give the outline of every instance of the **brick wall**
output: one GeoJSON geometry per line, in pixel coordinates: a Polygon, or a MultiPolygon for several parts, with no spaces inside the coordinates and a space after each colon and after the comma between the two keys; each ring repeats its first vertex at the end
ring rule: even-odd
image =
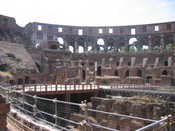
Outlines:
{"type": "Polygon", "coordinates": [[[3,98],[0,94],[0,130],[2,131],[6,131],[7,129],[7,114],[10,110],[10,104],[8,103],[6,103],[5,98],[3,98]]]}

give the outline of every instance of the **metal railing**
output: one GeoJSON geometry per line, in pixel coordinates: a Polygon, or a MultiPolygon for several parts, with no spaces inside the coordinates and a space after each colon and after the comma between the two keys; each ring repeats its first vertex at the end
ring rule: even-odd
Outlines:
{"type": "Polygon", "coordinates": [[[17,110],[22,113],[30,116],[34,119],[42,121],[47,124],[55,127],[59,129],[67,131],[70,130],[67,125],[80,126],[84,126],[89,125],[94,131],[98,129],[102,129],[108,131],[118,131],[121,129],[117,129],[109,127],[98,122],[94,122],[87,119],[90,115],[94,113],[105,116],[122,117],[132,120],[131,119],[147,122],[148,124],[141,128],[135,130],[138,131],[144,131],[148,129],[150,129],[154,131],[160,131],[157,129],[160,129],[162,124],[166,124],[165,129],[167,129],[171,131],[169,127],[169,117],[166,117],[160,120],[154,120],[137,117],[133,116],[120,114],[116,113],[108,112],[103,111],[94,109],[89,109],[86,103],[78,103],[68,102],[56,99],[51,99],[35,96],[33,96],[24,92],[20,92],[14,88],[15,89],[8,87],[4,87],[0,86],[0,94],[6,97],[7,101],[11,103],[11,108],[17,110]],[[74,119],[73,115],[74,113],[81,114],[85,116],[80,120],[74,119]]]}
{"type": "Polygon", "coordinates": [[[18,90],[20,90],[24,92],[57,92],[72,91],[83,91],[94,90],[98,90],[99,86],[97,85],[89,84],[73,85],[63,84],[65,85],[51,84],[45,84],[41,85],[43,84],[38,85],[34,84],[36,85],[28,84],[30,85],[18,85],[13,87],[16,88],[18,90]]]}
{"type": "Polygon", "coordinates": [[[121,89],[119,88],[123,89],[121,88],[130,89],[136,89],[151,90],[163,90],[172,91],[172,89],[175,89],[175,86],[161,86],[157,85],[143,84],[140,85],[136,84],[114,84],[110,86],[108,86],[108,88],[117,89],[121,89]]]}

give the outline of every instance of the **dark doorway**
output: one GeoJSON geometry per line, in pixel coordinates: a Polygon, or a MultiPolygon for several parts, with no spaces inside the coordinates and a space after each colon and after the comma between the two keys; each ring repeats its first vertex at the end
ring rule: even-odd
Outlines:
{"type": "Polygon", "coordinates": [[[118,72],[119,71],[115,70],[114,75],[117,76],[118,76],[118,72]]]}
{"type": "Polygon", "coordinates": [[[128,69],[125,73],[125,77],[129,77],[129,72],[128,69]]]}
{"type": "Polygon", "coordinates": [[[25,77],[25,84],[29,84],[30,80],[30,78],[29,77],[25,77]]]}
{"type": "Polygon", "coordinates": [[[82,80],[84,81],[86,78],[86,74],[85,70],[82,70],[82,80]]]}
{"type": "Polygon", "coordinates": [[[142,72],[139,68],[139,70],[137,70],[137,76],[142,77],[142,72]]]}
{"type": "Polygon", "coordinates": [[[150,83],[152,79],[152,76],[147,76],[146,79],[146,83],[150,83]]]}
{"type": "Polygon", "coordinates": [[[101,76],[102,75],[101,66],[98,66],[97,69],[97,76],[101,76]]]}
{"type": "Polygon", "coordinates": [[[166,75],[167,77],[168,73],[165,69],[162,73],[162,75],[166,75]]]}
{"type": "Polygon", "coordinates": [[[165,61],[164,64],[164,66],[168,66],[168,61],[165,61]]]}

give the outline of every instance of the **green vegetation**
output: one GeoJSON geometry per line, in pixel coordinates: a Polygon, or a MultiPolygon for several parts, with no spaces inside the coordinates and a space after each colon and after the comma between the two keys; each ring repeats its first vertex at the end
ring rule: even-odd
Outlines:
{"type": "Polygon", "coordinates": [[[166,50],[170,50],[173,49],[173,45],[170,43],[168,44],[166,44],[165,48],[166,50]]]}

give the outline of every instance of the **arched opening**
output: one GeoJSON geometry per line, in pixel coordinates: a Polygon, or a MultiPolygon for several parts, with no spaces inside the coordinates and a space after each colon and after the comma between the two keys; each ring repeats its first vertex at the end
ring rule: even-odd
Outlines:
{"type": "Polygon", "coordinates": [[[125,77],[129,77],[129,72],[128,69],[125,73],[125,77]]]}
{"type": "Polygon", "coordinates": [[[78,53],[84,53],[84,47],[82,46],[78,46],[78,53]]]}
{"type": "Polygon", "coordinates": [[[146,83],[150,83],[152,79],[152,76],[147,76],[146,79],[146,83]]]}
{"type": "Polygon", "coordinates": [[[131,66],[131,61],[129,61],[128,64],[128,66],[131,66]]]}
{"type": "Polygon", "coordinates": [[[104,51],[104,47],[100,47],[99,50],[100,51],[104,51]]]}
{"type": "Polygon", "coordinates": [[[35,46],[35,48],[39,48],[40,47],[40,43],[37,43],[35,46]]]}
{"type": "Polygon", "coordinates": [[[118,76],[118,72],[119,71],[115,70],[114,75],[117,76],[118,76]]]}
{"type": "Polygon", "coordinates": [[[168,71],[166,70],[165,69],[162,73],[162,75],[168,76],[166,75],[168,75],[168,71]]]}
{"type": "Polygon", "coordinates": [[[93,47],[92,49],[92,46],[88,46],[88,51],[92,51],[93,47]]]}
{"type": "Polygon", "coordinates": [[[23,84],[23,79],[18,79],[17,82],[17,84],[23,84]]]}
{"type": "Polygon", "coordinates": [[[86,78],[86,74],[85,70],[82,70],[82,80],[84,81],[86,78]]]}
{"type": "Polygon", "coordinates": [[[137,70],[137,76],[142,77],[142,72],[139,68],[139,70],[137,70]]]}
{"type": "Polygon", "coordinates": [[[135,38],[130,38],[129,41],[129,50],[130,52],[134,52],[137,51],[137,39],[135,38]]]}
{"type": "Polygon", "coordinates": [[[116,66],[120,66],[118,65],[120,64],[118,60],[116,63],[116,66]]]}
{"type": "Polygon", "coordinates": [[[25,84],[29,84],[30,83],[30,79],[27,75],[25,78],[25,84]]]}
{"type": "Polygon", "coordinates": [[[104,39],[100,38],[97,40],[97,45],[101,45],[101,46],[105,44],[104,39]]]}
{"type": "Polygon", "coordinates": [[[73,46],[69,46],[69,51],[73,53],[74,51],[74,47],[73,46]]]}
{"type": "Polygon", "coordinates": [[[142,48],[142,50],[148,50],[149,48],[149,46],[147,45],[143,45],[142,48]]]}
{"type": "Polygon", "coordinates": [[[101,66],[98,66],[97,69],[97,76],[101,76],[102,74],[101,66]]]}
{"type": "Polygon", "coordinates": [[[64,41],[62,37],[58,37],[57,40],[59,43],[59,44],[63,45],[64,43],[64,41]]]}
{"type": "Polygon", "coordinates": [[[164,66],[168,66],[168,61],[164,61],[164,66]]]}
{"type": "Polygon", "coordinates": [[[36,61],[35,64],[39,72],[43,71],[41,69],[41,67],[36,61]]]}

